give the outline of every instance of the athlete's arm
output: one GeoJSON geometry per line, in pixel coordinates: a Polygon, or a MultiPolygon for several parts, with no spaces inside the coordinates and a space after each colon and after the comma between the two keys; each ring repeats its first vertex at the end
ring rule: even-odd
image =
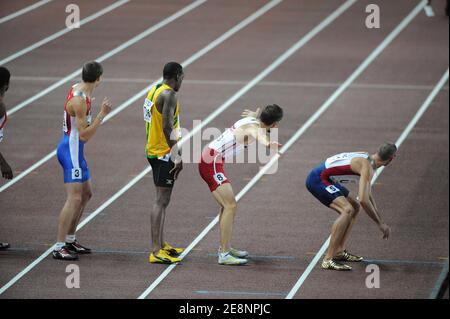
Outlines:
{"type": "Polygon", "coordinates": [[[77,128],[79,133],[80,141],[87,142],[95,133],[98,128],[101,124],[104,118],[111,110],[111,104],[107,98],[105,97],[102,103],[100,112],[91,124],[92,125],[88,125],[86,116],[87,110],[87,105],[84,99],[80,97],[74,97],[69,103],[68,108],[73,108],[76,118],[77,128]]]}
{"type": "Polygon", "coordinates": [[[12,179],[13,177],[12,169],[4,158],[1,152],[0,153],[0,167],[3,178],[8,179],[12,179]]]}
{"type": "Polygon", "coordinates": [[[174,121],[174,114],[176,109],[177,101],[176,96],[174,91],[169,91],[163,95],[164,97],[162,110],[163,126],[163,130],[167,143],[171,149],[171,158],[175,165],[173,169],[169,172],[171,173],[174,172],[174,178],[177,179],[180,172],[183,168],[183,165],[181,157],[181,153],[178,146],[177,141],[175,134],[173,125],[174,121]]]}
{"type": "MultiPolygon", "coordinates": [[[[13,177],[12,169],[4,158],[1,152],[0,153],[0,169],[2,176],[6,179],[12,179],[13,177]]],[[[4,103],[3,102],[3,97],[0,93],[0,118],[2,118],[6,113],[6,107],[4,103]]]]}
{"type": "Polygon", "coordinates": [[[269,148],[272,148],[277,149],[282,145],[275,141],[270,141],[267,135],[268,134],[265,134],[263,129],[259,128],[259,126],[257,125],[248,125],[245,127],[243,127],[244,134],[247,136],[251,136],[256,139],[257,142],[269,148]]]}
{"type": "Polygon", "coordinates": [[[358,197],[361,205],[368,215],[379,227],[383,234],[383,239],[387,239],[389,236],[390,230],[388,226],[382,221],[381,217],[378,212],[377,208],[373,204],[371,198],[371,186],[372,170],[369,162],[365,159],[354,159],[352,162],[352,170],[360,174],[359,188],[358,197]]]}

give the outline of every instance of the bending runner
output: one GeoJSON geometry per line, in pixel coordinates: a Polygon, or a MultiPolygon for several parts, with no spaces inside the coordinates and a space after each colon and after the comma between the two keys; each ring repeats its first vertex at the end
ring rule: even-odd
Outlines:
{"type": "Polygon", "coordinates": [[[228,129],[218,138],[204,148],[199,166],[200,175],[207,184],[213,196],[220,206],[219,224],[220,230],[220,245],[218,253],[218,263],[222,265],[241,265],[247,263],[248,252],[237,250],[231,247],[232,229],[237,207],[235,196],[231,184],[225,174],[223,164],[226,158],[233,157],[249,145],[257,141],[267,147],[277,149],[281,146],[278,142],[269,140],[267,133],[273,128],[277,127],[283,116],[283,110],[276,104],[266,106],[260,111],[253,112],[246,110],[243,114],[244,118],[236,122],[232,127],[228,129]]]}
{"type": "Polygon", "coordinates": [[[370,155],[366,152],[342,153],[331,157],[312,170],[306,180],[306,187],[321,203],[337,212],[339,216],[332,227],[330,244],[321,268],[336,270],[351,270],[351,266],[341,263],[341,261],[354,262],[360,262],[364,258],[345,251],[345,245],[361,205],[368,215],[378,226],[383,234],[383,239],[387,240],[390,234],[390,228],[382,220],[372,194],[371,182],[375,170],[382,166],[387,166],[395,156],[397,149],[395,144],[387,142],[379,147],[377,153],[370,155]],[[358,198],[354,199],[349,195],[349,191],[339,183],[355,181],[359,182],[358,198]]]}

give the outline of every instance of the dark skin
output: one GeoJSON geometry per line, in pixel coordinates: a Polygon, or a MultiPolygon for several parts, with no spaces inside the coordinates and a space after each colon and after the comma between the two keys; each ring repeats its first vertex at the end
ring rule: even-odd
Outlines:
{"type": "MultiPolygon", "coordinates": [[[[1,168],[2,177],[9,180],[13,178],[13,173],[11,168],[3,156],[1,152],[0,153],[0,170],[1,168]]],[[[6,107],[3,101],[4,95],[8,88],[8,85],[7,85],[0,89],[0,118],[4,116],[6,113],[6,107]]]]}
{"type": "Polygon", "coordinates": [[[175,166],[171,171],[171,173],[174,172],[174,179],[176,180],[179,174],[183,168],[183,164],[180,157],[181,152],[178,149],[176,136],[171,136],[174,129],[173,125],[174,121],[174,116],[178,100],[176,94],[180,87],[181,87],[181,83],[184,77],[184,74],[180,74],[174,79],[165,79],[163,82],[175,90],[174,91],[168,90],[161,93],[158,97],[156,101],[156,107],[158,111],[162,114],[163,120],[163,130],[167,143],[171,149],[171,155],[172,160],[175,164],[175,166]]]}
{"type": "MultiPolygon", "coordinates": [[[[167,143],[171,149],[171,159],[176,166],[169,172],[174,174],[174,179],[177,179],[178,175],[183,168],[183,164],[181,158],[181,153],[178,148],[176,135],[172,133],[174,129],[173,125],[174,121],[174,116],[178,100],[176,94],[181,87],[181,83],[184,77],[183,72],[174,79],[165,79],[164,82],[174,90],[167,90],[161,93],[158,97],[155,104],[156,109],[162,114],[163,120],[163,130],[167,143]]],[[[151,216],[153,251],[153,253],[156,253],[163,247],[164,243],[163,233],[166,209],[170,202],[172,188],[168,187],[156,187],[156,200],[154,204],[151,216]]]]}

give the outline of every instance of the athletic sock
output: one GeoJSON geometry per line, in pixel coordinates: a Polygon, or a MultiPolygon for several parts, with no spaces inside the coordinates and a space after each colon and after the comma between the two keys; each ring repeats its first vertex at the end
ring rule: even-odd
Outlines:
{"type": "Polygon", "coordinates": [[[65,244],[64,242],[57,242],[54,247],[54,251],[58,251],[59,250],[66,245],[65,244]]]}
{"type": "Polygon", "coordinates": [[[76,240],[76,235],[67,235],[66,238],[66,243],[74,243],[76,240]]]}

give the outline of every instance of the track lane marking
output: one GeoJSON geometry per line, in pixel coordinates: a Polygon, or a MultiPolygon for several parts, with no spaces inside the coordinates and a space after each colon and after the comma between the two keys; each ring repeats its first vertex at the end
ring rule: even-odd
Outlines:
{"type": "MultiPolygon", "coordinates": [[[[1,60],[0,61],[0,65],[4,65],[48,43],[76,29],[66,27],[63,29],[19,51],[1,60]]],[[[131,0],[120,0],[87,17],[81,20],[80,21],[80,27],[104,15],[125,4],[131,0]]],[[[11,114],[15,112],[14,110],[11,114]]]]}
{"type": "MultiPolygon", "coordinates": [[[[196,0],[196,1],[187,6],[168,17],[144,31],[110,51],[95,59],[93,59],[99,62],[102,62],[131,46],[170,23],[206,2],[208,0],[196,0]]],[[[7,112],[7,115],[10,116],[20,110],[42,97],[53,91],[81,74],[80,68],[77,69],[57,82],[22,102],[7,112]]]]}
{"type": "Polygon", "coordinates": [[[0,18],[0,24],[4,23],[22,15],[27,13],[40,7],[54,0],[42,0],[38,2],[28,6],[11,14],[4,17],[0,18]]]}

